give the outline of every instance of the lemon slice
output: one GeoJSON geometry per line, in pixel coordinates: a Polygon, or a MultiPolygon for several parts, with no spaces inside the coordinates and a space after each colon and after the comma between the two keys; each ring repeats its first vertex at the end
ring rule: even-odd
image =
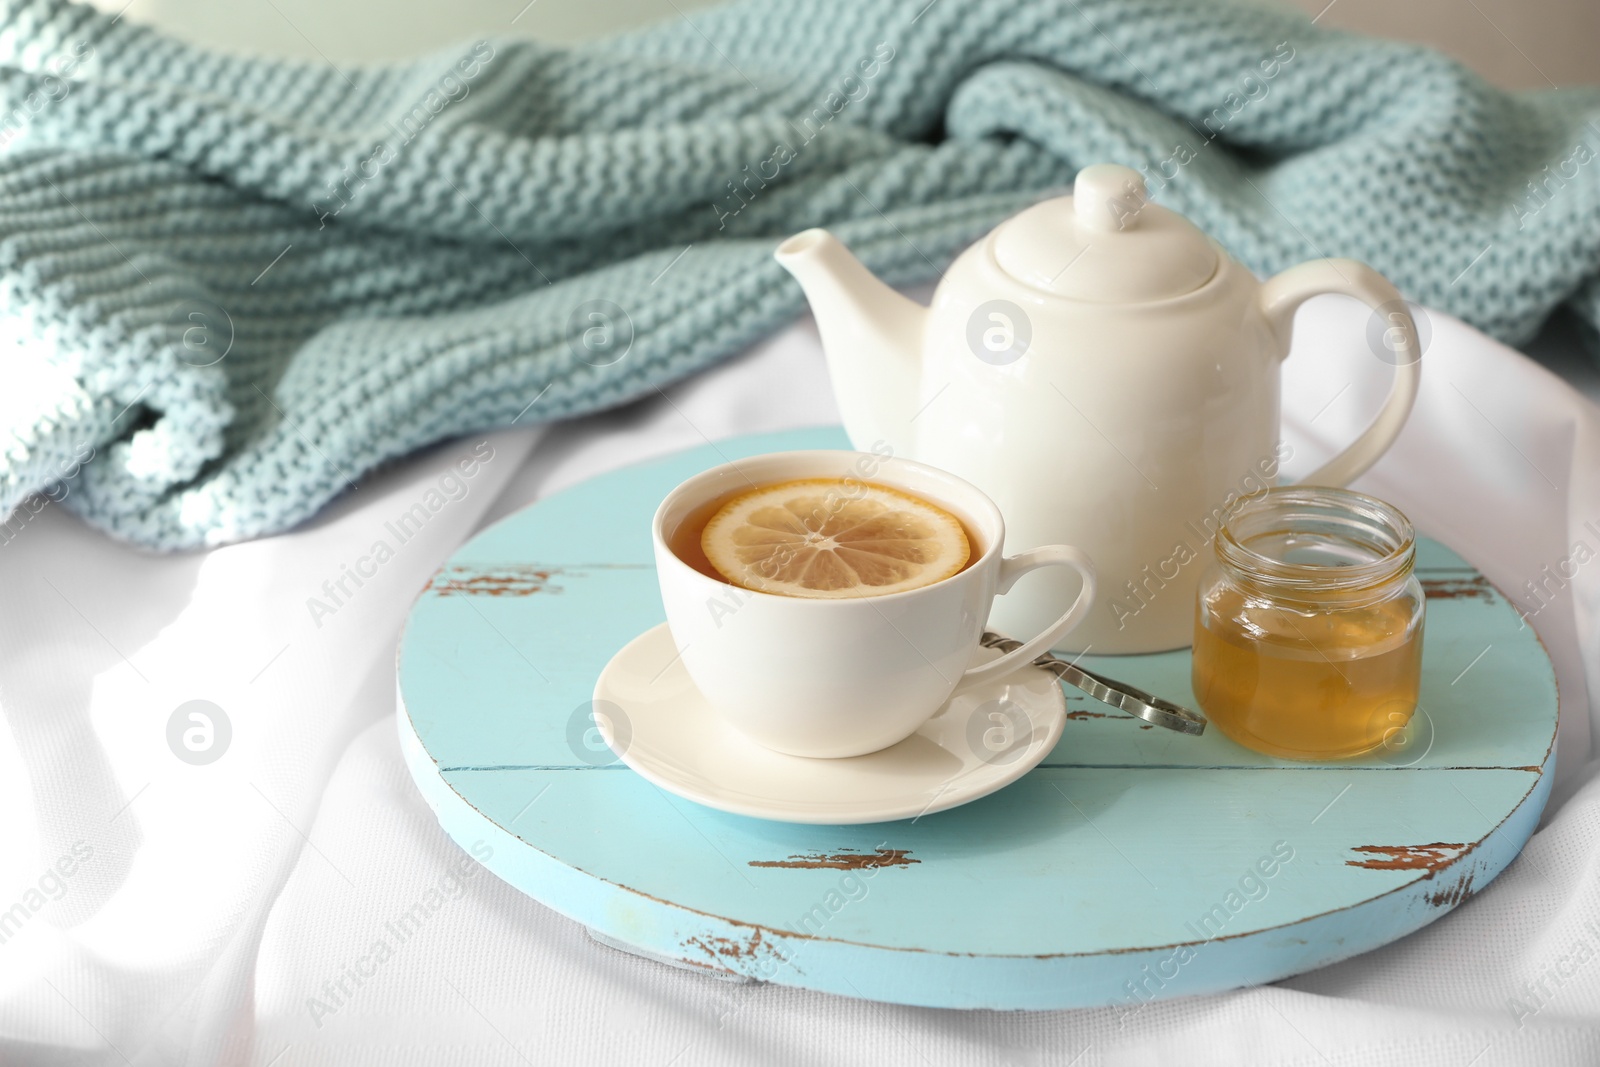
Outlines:
{"type": "Polygon", "coordinates": [[[952,576],[967,565],[971,549],[960,521],[941,509],[905,493],[879,485],[830,478],[792,481],[753,490],[731,499],[712,516],[702,532],[702,548],[711,565],[730,582],[746,589],[780,595],[814,598],[851,598],[883,595],[923,587],[952,576]]]}

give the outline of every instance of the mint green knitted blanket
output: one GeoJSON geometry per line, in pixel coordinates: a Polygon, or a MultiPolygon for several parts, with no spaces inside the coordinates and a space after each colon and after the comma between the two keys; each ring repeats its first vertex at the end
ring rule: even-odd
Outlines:
{"type": "Polygon", "coordinates": [[[1600,96],[1591,90],[1506,94],[1430,51],[1320,30],[1289,13],[1193,0],[748,0],[575,50],[496,38],[402,65],[358,69],[217,55],[63,0],[13,0],[1,7],[0,216],[0,511],[4,541],[49,497],[117,536],[171,550],[278,532],[303,520],[384,462],[448,436],[577,415],[640,398],[751,343],[801,311],[802,293],[770,257],[780,237],[813,224],[830,226],[876,271],[900,284],[932,278],[961,246],[1028,202],[1064,189],[1082,164],[1115,160],[1144,170],[1155,199],[1185,213],[1260,273],[1326,254],[1367,260],[1414,298],[1517,343],[1564,303],[1592,327],[1600,316],[1600,96]]]}

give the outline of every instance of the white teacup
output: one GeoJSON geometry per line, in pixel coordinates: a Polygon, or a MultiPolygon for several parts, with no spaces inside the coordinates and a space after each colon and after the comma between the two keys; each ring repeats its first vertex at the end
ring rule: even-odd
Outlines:
{"type": "Polygon", "coordinates": [[[1092,562],[1076,548],[1055,544],[1003,558],[1004,522],[996,505],[973,485],[936,467],[880,455],[847,451],[795,451],[738,459],[688,479],[667,495],[654,516],[652,533],[659,583],[669,626],[686,671],[704,696],[736,728],[765,747],[804,757],[847,757],[877,751],[909,737],[959,690],[999,680],[1051,648],[1086,615],[1096,587],[1092,562]],[[937,583],[904,592],[850,599],[809,599],[749,591],[707,576],[680,559],[670,548],[674,533],[708,503],[743,489],[803,478],[852,479],[895,487],[945,509],[963,522],[971,539],[972,560],[964,570],[937,583]],[[1082,576],[1082,592],[1054,623],[1009,654],[969,669],[995,597],[1031,570],[1053,565],[1070,567],[1082,576]]]}

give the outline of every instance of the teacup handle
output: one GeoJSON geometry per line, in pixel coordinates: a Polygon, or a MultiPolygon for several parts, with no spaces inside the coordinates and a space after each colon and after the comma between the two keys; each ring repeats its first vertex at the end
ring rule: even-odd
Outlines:
{"type": "Polygon", "coordinates": [[[1364,431],[1347,448],[1302,480],[1303,484],[1342,487],[1366,471],[1393,444],[1407,420],[1419,389],[1421,349],[1418,332],[1410,311],[1396,288],[1378,272],[1360,262],[1346,259],[1322,259],[1296,265],[1267,280],[1259,290],[1259,306],[1271,324],[1287,355],[1295,310],[1308,298],[1326,293],[1338,293],[1359,299],[1381,316],[1385,340],[1392,338],[1398,343],[1384,345],[1393,355],[1395,378],[1383,407],[1364,431]]]}
{"type": "Polygon", "coordinates": [[[999,568],[997,594],[1006,593],[1021,576],[1034,570],[1053,565],[1067,566],[1077,571],[1082,579],[1082,589],[1068,610],[1046,629],[1020,646],[996,659],[966,670],[956,687],[955,693],[976,685],[994,681],[1027,665],[1049,650],[1080,622],[1092,604],[1096,589],[1096,569],[1090,558],[1077,548],[1063,545],[1047,545],[1004,558],[999,568]]]}

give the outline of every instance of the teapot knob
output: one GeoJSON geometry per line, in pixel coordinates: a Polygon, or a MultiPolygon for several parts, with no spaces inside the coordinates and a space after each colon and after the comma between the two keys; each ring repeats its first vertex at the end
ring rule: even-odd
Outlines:
{"type": "Polygon", "coordinates": [[[1074,182],[1073,192],[1074,210],[1077,221],[1083,228],[1103,232],[1115,232],[1125,230],[1137,224],[1139,213],[1148,201],[1147,189],[1141,174],[1136,170],[1116,164],[1093,164],[1080,170],[1074,182]]]}

